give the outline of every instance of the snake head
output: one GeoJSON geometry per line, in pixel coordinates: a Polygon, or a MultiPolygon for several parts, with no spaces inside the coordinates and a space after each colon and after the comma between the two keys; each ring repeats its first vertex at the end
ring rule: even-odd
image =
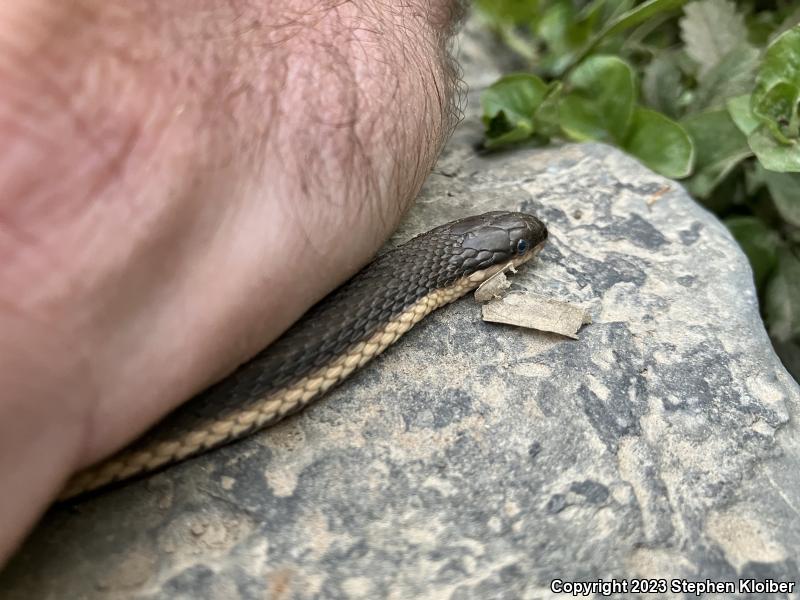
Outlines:
{"type": "Polygon", "coordinates": [[[496,211],[463,219],[447,225],[449,235],[458,237],[459,245],[450,260],[453,265],[457,266],[460,274],[470,276],[483,271],[497,271],[491,268],[503,266],[510,262],[517,266],[536,256],[543,246],[548,236],[547,228],[542,221],[531,215],[518,212],[496,211]]]}

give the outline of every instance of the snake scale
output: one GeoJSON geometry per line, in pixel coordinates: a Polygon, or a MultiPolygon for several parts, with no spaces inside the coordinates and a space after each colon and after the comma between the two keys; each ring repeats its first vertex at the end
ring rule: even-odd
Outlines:
{"type": "Polygon", "coordinates": [[[492,275],[510,264],[517,266],[535,256],[548,237],[545,225],[534,216],[516,212],[491,212],[443,224],[378,257],[355,276],[320,301],[278,339],[223,380],[183,404],[127,448],[73,476],[61,493],[60,500],[68,499],[135,476],[139,476],[231,442],[277,422],[309,404],[387,348],[425,316],[469,292],[492,275]]]}

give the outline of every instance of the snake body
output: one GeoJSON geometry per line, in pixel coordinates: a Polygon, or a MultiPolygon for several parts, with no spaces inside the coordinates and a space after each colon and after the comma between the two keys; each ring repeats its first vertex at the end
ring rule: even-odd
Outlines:
{"type": "Polygon", "coordinates": [[[380,256],[311,309],[281,337],[226,378],[185,403],[131,445],[102,462],[74,475],[60,495],[62,501],[116,482],[147,473],[230,442],[275,423],[309,404],[384,350],[428,314],[464,295],[507,264],[520,265],[535,255],[547,239],[547,228],[537,218],[523,213],[491,212],[441,225],[380,256]]]}

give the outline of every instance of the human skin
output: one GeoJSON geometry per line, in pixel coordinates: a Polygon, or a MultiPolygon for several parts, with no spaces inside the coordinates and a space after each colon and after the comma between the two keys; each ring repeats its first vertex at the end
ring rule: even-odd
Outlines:
{"type": "Polygon", "coordinates": [[[455,0],[353,1],[285,0],[175,0],[171,2],[128,2],[124,0],[0,0],[0,463],[0,565],[4,562],[71,474],[122,447],[167,412],[266,346],[318,299],[365,264],[395,226],[417,192],[454,122],[453,97],[456,86],[444,48],[458,13],[455,0]]]}

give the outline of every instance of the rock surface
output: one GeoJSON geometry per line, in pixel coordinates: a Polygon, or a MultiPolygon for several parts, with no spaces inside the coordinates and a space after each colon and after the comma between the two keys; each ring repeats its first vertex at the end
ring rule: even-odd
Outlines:
{"type": "MultiPolygon", "coordinates": [[[[722,225],[674,184],[603,145],[577,145],[482,155],[474,150],[482,132],[473,115],[459,129],[393,243],[453,218],[498,209],[533,211],[548,223],[551,240],[535,265],[523,267],[513,279],[513,291],[530,290],[587,306],[594,320],[574,339],[480,322],[480,306],[466,298],[429,317],[373,363],[308,410],[256,436],[67,509],[52,510],[0,578],[0,599],[456,598],[551,598],[550,582],[635,577],[723,581],[749,577],[800,582],[800,431],[800,391],[774,354],[761,322],[747,261],[722,225]]],[[[484,63],[471,83],[488,83],[495,76],[484,63]]],[[[463,52],[469,57],[474,40],[466,39],[463,52]]]]}

